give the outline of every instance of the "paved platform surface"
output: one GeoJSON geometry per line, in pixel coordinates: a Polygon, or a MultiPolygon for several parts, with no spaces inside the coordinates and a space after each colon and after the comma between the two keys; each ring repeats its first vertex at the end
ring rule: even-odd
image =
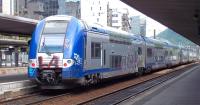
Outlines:
{"type": "Polygon", "coordinates": [[[14,68],[0,68],[0,83],[11,82],[24,80],[28,80],[27,73],[27,67],[14,67],[16,68],[12,67],[14,68]]]}
{"type": "Polygon", "coordinates": [[[27,74],[27,67],[9,67],[5,68],[1,67],[0,70],[0,76],[3,75],[7,75],[20,74],[27,74]]]}
{"type": "Polygon", "coordinates": [[[0,83],[12,82],[17,81],[28,80],[28,78],[26,74],[16,74],[14,75],[10,75],[0,76],[0,83]]]}
{"type": "Polygon", "coordinates": [[[192,70],[192,71],[187,73],[179,78],[168,84],[164,85],[156,90],[140,99],[138,100],[140,101],[135,101],[135,102],[130,100],[122,104],[131,105],[200,105],[200,66],[196,67],[198,68],[192,70]]]}

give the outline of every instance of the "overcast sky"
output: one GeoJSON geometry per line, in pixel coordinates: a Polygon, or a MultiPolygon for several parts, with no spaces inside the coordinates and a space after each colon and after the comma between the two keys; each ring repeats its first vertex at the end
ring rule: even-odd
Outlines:
{"type": "Polygon", "coordinates": [[[156,29],[156,34],[160,33],[161,32],[167,28],[168,27],[166,27],[158,22],[152,19],[145,15],[133,8],[127,5],[119,0],[109,0],[110,4],[110,7],[113,8],[128,8],[129,12],[129,16],[138,16],[138,15],[143,18],[146,18],[147,26],[146,32],[148,37],[151,36],[153,36],[153,30],[156,29]]]}

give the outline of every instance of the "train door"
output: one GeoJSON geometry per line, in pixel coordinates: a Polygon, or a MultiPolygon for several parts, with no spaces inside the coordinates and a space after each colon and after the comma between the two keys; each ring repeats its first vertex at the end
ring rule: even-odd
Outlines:
{"type": "MultiPolygon", "coordinates": [[[[155,59],[154,59],[156,54],[154,54],[154,50],[155,50],[152,46],[148,46],[147,44],[146,49],[146,71],[144,72],[150,72],[152,69],[155,63],[155,59]]],[[[156,52],[155,51],[155,53],[156,53],[156,52]]]]}
{"type": "Polygon", "coordinates": [[[87,35],[85,35],[84,38],[84,70],[87,66],[87,61],[88,57],[87,59],[87,51],[88,53],[87,49],[88,51],[87,45],[88,41],[87,43],[87,35]]]}
{"type": "Polygon", "coordinates": [[[137,64],[138,68],[143,70],[145,66],[145,50],[144,46],[140,45],[138,45],[137,48],[137,59],[138,57],[137,64]]]}
{"type": "Polygon", "coordinates": [[[180,49],[179,55],[181,65],[184,61],[184,50],[182,49],[180,49]]]}
{"type": "Polygon", "coordinates": [[[169,64],[169,54],[167,49],[165,49],[164,53],[164,57],[165,65],[168,66],[169,64]]]}
{"type": "Polygon", "coordinates": [[[139,52],[140,47],[141,48],[141,52],[140,53],[138,52],[138,57],[139,55],[138,64],[139,62],[138,67],[138,71],[141,76],[145,71],[145,69],[146,65],[145,67],[146,61],[146,52],[147,54],[146,49],[146,43],[144,41],[140,44],[139,45],[138,50],[139,52]]]}
{"type": "Polygon", "coordinates": [[[141,37],[141,40],[142,42],[139,46],[143,47],[142,48],[142,60],[141,58],[142,63],[139,67],[138,65],[138,70],[142,72],[142,73],[146,71],[145,70],[147,62],[147,43],[144,37],[141,37]]]}
{"type": "Polygon", "coordinates": [[[101,55],[102,55],[101,58],[101,64],[102,68],[105,68],[106,66],[106,62],[107,64],[106,60],[107,56],[106,58],[107,54],[105,53],[107,53],[106,48],[107,50],[106,45],[106,43],[102,42],[101,55]]]}
{"type": "Polygon", "coordinates": [[[85,50],[86,52],[85,57],[86,55],[85,59],[86,57],[85,62],[85,69],[88,70],[92,70],[102,68],[104,67],[104,54],[106,53],[106,49],[104,52],[105,47],[104,49],[105,44],[104,46],[102,35],[99,33],[88,32],[87,35],[87,44],[85,50]]]}

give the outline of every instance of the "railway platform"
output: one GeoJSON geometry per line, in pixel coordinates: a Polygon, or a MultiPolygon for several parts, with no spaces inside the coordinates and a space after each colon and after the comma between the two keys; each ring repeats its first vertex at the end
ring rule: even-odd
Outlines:
{"type": "Polygon", "coordinates": [[[27,67],[8,67],[6,68],[0,68],[0,83],[12,82],[16,81],[27,80],[28,79],[27,76],[27,67]]]}
{"type": "Polygon", "coordinates": [[[135,97],[125,101],[122,103],[120,104],[127,105],[200,105],[200,91],[199,93],[200,85],[199,83],[200,79],[200,66],[195,69],[192,70],[192,71],[185,73],[184,74],[169,82],[161,86],[159,86],[155,89],[153,89],[141,95],[136,98],[135,97]]]}

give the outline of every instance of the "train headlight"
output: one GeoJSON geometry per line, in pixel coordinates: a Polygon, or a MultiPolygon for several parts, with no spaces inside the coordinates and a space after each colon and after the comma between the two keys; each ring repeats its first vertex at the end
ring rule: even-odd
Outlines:
{"type": "Polygon", "coordinates": [[[29,59],[29,67],[34,68],[38,67],[37,66],[36,59],[29,59]]]}
{"type": "Polygon", "coordinates": [[[68,64],[72,63],[72,60],[67,60],[67,63],[70,63],[68,64]]]}
{"type": "Polygon", "coordinates": [[[74,63],[75,62],[71,59],[63,59],[63,68],[67,68],[72,66],[74,63]]]}

